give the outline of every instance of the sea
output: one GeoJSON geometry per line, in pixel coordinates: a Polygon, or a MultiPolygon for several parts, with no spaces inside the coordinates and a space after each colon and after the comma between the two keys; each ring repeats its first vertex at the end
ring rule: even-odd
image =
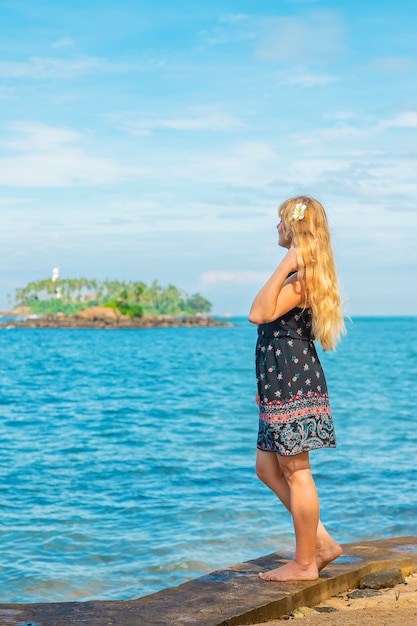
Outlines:
{"type": "MultiPolygon", "coordinates": [[[[0,330],[1,361],[0,434],[2,443],[0,457],[0,603],[134,599],[222,568],[276,551],[289,556],[295,546],[291,518],[272,493],[256,478],[254,468],[258,419],[255,397],[254,354],[257,330],[243,318],[231,318],[232,327],[119,330],[39,329],[12,328],[0,330]]],[[[311,452],[312,466],[320,497],[322,521],[340,543],[417,534],[417,467],[416,454],[417,318],[366,317],[347,321],[348,333],[335,352],[319,352],[327,379],[339,447],[311,452]]]]}

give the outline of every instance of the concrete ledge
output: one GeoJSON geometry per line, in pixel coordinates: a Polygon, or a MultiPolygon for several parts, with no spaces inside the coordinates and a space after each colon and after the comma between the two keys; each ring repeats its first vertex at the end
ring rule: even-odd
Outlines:
{"type": "Polygon", "coordinates": [[[412,536],[353,543],[344,545],[344,555],[325,569],[317,581],[301,583],[278,583],[261,581],[257,575],[259,571],[270,569],[287,561],[277,553],[217,571],[186,583],[131,601],[109,601],[0,605],[0,626],[122,626],[238,626],[254,624],[278,618],[301,606],[314,606],[334,595],[357,587],[361,578],[374,571],[387,568],[400,568],[405,576],[417,570],[417,537],[412,536]]]}

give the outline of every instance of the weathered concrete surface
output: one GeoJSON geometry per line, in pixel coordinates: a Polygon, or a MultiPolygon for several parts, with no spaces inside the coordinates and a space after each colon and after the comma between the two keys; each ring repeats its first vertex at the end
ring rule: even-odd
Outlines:
{"type": "Polygon", "coordinates": [[[38,626],[232,626],[256,624],[288,614],[299,607],[314,606],[334,595],[357,587],[363,576],[380,569],[399,568],[405,576],[417,570],[417,537],[398,537],[389,539],[361,542],[344,545],[344,556],[327,567],[317,581],[301,583],[271,583],[263,581],[257,576],[259,571],[272,568],[286,561],[276,553],[218,571],[175,587],[132,601],[110,601],[0,605],[0,626],[20,626],[32,624],[38,626]]]}

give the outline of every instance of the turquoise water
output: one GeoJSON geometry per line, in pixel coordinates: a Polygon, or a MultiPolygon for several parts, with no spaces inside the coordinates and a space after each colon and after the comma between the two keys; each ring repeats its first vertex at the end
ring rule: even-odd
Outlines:
{"type": "MultiPolygon", "coordinates": [[[[0,457],[0,538],[2,550],[0,577],[0,602],[28,602],[99,599],[131,599],[232,564],[280,549],[287,553],[293,546],[291,519],[254,475],[257,416],[253,367],[256,329],[243,320],[233,328],[185,328],[113,331],[12,329],[0,331],[2,392],[0,397],[2,451],[0,457]]],[[[321,499],[322,519],[341,542],[417,533],[417,480],[415,410],[417,370],[417,318],[365,319],[355,319],[338,351],[321,356],[327,376],[339,447],[310,453],[321,499]]]]}

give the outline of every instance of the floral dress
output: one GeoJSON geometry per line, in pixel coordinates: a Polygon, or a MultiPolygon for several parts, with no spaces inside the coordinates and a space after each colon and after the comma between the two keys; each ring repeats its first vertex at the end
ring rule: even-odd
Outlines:
{"type": "Polygon", "coordinates": [[[314,449],[337,446],[325,378],[312,337],[311,310],[297,307],[272,322],[259,325],[256,352],[256,371],[259,399],[259,407],[260,415],[257,447],[261,450],[276,452],[281,455],[290,456],[314,449]]]}

